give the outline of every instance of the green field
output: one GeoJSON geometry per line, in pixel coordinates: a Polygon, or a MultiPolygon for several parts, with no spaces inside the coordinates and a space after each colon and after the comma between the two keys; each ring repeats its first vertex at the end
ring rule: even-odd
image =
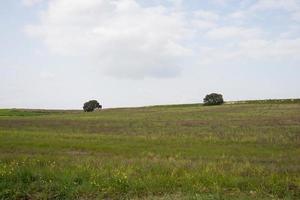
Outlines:
{"type": "Polygon", "coordinates": [[[99,112],[87,113],[80,111],[14,110],[0,110],[0,199],[193,199],[300,199],[300,101],[251,101],[247,102],[217,106],[204,106],[199,104],[166,106],[158,106],[138,108],[105,109],[99,112]]]}

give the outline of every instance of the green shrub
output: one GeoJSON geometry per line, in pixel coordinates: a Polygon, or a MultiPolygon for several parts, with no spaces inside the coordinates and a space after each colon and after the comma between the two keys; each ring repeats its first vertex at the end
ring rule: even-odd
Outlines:
{"type": "Polygon", "coordinates": [[[203,101],[204,101],[204,105],[220,105],[224,103],[223,97],[222,94],[212,93],[207,95],[206,96],[203,101]]]}
{"type": "Polygon", "coordinates": [[[86,112],[91,112],[98,108],[99,109],[103,108],[102,107],[99,103],[99,102],[95,100],[91,100],[89,101],[85,103],[84,102],[83,110],[86,112]]]}

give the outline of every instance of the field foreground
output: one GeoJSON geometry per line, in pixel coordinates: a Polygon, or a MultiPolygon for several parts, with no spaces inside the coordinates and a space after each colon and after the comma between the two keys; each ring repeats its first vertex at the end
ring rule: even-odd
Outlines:
{"type": "Polygon", "coordinates": [[[0,110],[0,199],[300,199],[300,102],[283,102],[271,101],[266,103],[253,102],[216,106],[188,105],[158,106],[138,108],[109,109],[92,113],[85,113],[78,111],[0,110]]]}

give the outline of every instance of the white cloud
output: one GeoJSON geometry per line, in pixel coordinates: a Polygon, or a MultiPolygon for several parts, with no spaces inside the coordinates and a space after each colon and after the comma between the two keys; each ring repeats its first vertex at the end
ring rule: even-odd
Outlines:
{"type": "Polygon", "coordinates": [[[250,10],[262,11],[269,10],[283,10],[290,11],[299,9],[299,5],[300,5],[298,0],[258,0],[257,2],[250,7],[250,10]]]}
{"type": "Polygon", "coordinates": [[[294,21],[300,22],[300,10],[297,11],[293,13],[292,14],[291,16],[294,21]]]}
{"type": "Polygon", "coordinates": [[[210,29],[214,28],[218,25],[218,21],[220,17],[217,13],[211,11],[205,10],[196,10],[198,11],[194,11],[190,20],[189,20],[192,27],[192,29],[201,31],[210,29]]]}
{"type": "MultiPolygon", "coordinates": [[[[121,77],[138,79],[146,77],[173,77],[179,74],[182,68],[188,62],[191,66],[201,58],[201,64],[216,63],[224,61],[240,60],[240,58],[262,60],[269,59],[274,60],[274,58],[283,60],[296,59],[296,54],[300,52],[298,36],[298,29],[287,31],[282,31],[281,37],[266,34],[268,27],[260,27],[251,25],[246,21],[256,20],[250,16],[254,10],[271,9],[278,9],[278,5],[274,6],[272,0],[258,1],[251,7],[235,10],[222,16],[212,10],[200,10],[191,12],[178,9],[183,2],[179,0],[168,0],[174,3],[172,7],[165,7],[160,4],[150,7],[143,7],[135,0],[52,0],[41,16],[39,25],[27,25],[26,32],[34,37],[40,37],[51,51],[59,55],[79,57],[94,65],[94,72],[105,73],[115,77],[121,77]]],[[[287,9],[294,5],[292,0],[287,0],[287,4],[283,6],[283,1],[279,0],[278,4],[287,9]]]]}
{"type": "Polygon", "coordinates": [[[260,32],[262,31],[257,28],[249,28],[233,26],[227,26],[223,27],[218,27],[207,32],[206,35],[209,39],[219,40],[226,39],[244,39],[255,38],[259,37],[262,33],[260,32]]]}
{"type": "Polygon", "coordinates": [[[26,6],[32,6],[40,3],[45,0],[22,0],[22,4],[26,6]]]}
{"type": "Polygon", "coordinates": [[[191,25],[197,30],[206,30],[214,28],[217,26],[217,23],[210,21],[199,19],[195,19],[191,20],[191,25]]]}
{"type": "Polygon", "coordinates": [[[241,20],[245,18],[247,13],[244,11],[238,10],[240,11],[236,11],[234,12],[229,14],[228,17],[231,19],[240,19],[241,20]]]}
{"type": "Polygon", "coordinates": [[[211,1],[217,5],[221,6],[225,6],[227,4],[231,1],[233,0],[213,0],[211,1]]]}
{"type": "Polygon", "coordinates": [[[239,44],[238,49],[239,53],[239,57],[243,59],[248,59],[260,62],[266,61],[276,63],[281,63],[281,62],[285,64],[289,63],[298,63],[300,59],[298,55],[300,51],[300,39],[279,39],[274,41],[270,40],[264,40],[254,40],[244,41],[239,44]]]}
{"type": "Polygon", "coordinates": [[[189,54],[189,50],[182,44],[182,40],[189,34],[189,29],[186,28],[184,20],[180,12],[173,11],[161,6],[151,7],[141,7],[135,0],[116,0],[112,1],[100,0],[54,0],[49,3],[49,8],[41,15],[41,21],[39,25],[27,26],[26,31],[28,34],[42,38],[49,49],[55,53],[70,56],[84,56],[90,60],[95,60],[95,64],[101,71],[102,69],[114,76],[141,78],[145,76],[174,76],[179,72],[182,58],[189,54]]]}
{"type": "Polygon", "coordinates": [[[47,71],[41,71],[43,72],[39,72],[41,73],[39,74],[42,79],[53,79],[55,76],[56,75],[52,73],[47,71]]]}
{"type": "Polygon", "coordinates": [[[220,18],[218,14],[214,12],[205,10],[199,10],[194,12],[194,16],[197,18],[204,19],[210,21],[215,21],[219,19],[220,18]]]}
{"type": "Polygon", "coordinates": [[[254,39],[242,41],[233,46],[227,46],[216,48],[201,48],[200,50],[199,63],[203,65],[209,65],[211,66],[222,65],[225,63],[241,62],[256,61],[259,63],[267,61],[270,62],[277,63],[281,62],[286,63],[298,63],[300,59],[299,57],[300,47],[300,39],[280,39],[276,40],[254,39]]]}

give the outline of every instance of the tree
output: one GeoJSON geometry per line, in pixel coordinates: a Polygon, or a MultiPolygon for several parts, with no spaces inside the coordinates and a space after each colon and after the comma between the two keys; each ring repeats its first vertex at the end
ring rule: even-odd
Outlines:
{"type": "Polygon", "coordinates": [[[212,93],[207,95],[206,96],[203,101],[204,101],[204,105],[220,105],[224,103],[223,97],[222,94],[212,93]]]}
{"type": "Polygon", "coordinates": [[[98,108],[99,109],[103,108],[102,107],[97,100],[91,100],[89,101],[85,103],[84,102],[83,109],[85,112],[91,112],[98,108]]]}

